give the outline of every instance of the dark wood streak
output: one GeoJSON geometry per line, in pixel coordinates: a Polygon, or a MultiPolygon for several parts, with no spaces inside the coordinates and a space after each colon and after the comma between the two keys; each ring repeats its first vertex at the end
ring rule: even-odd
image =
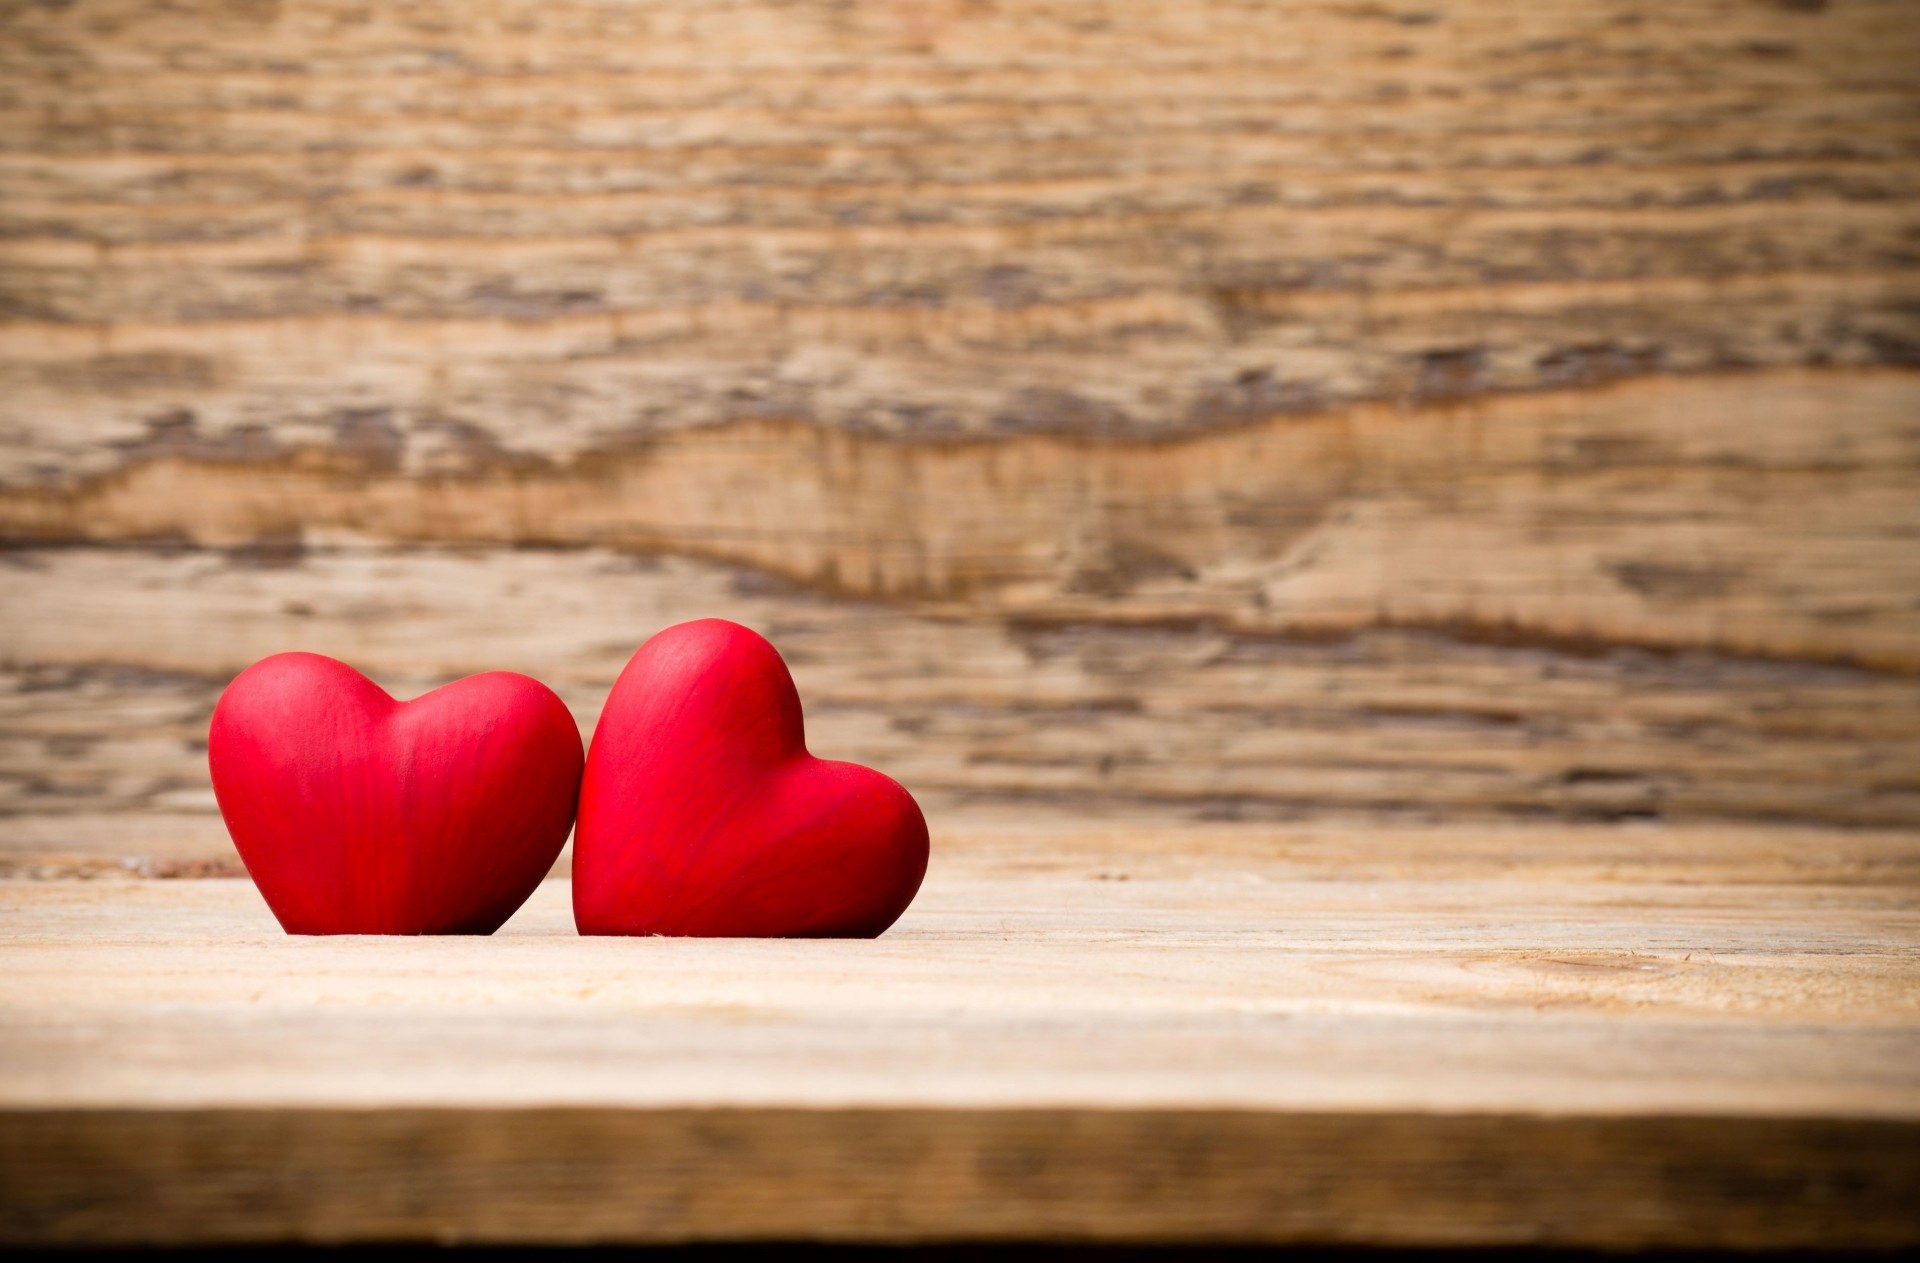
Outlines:
{"type": "Polygon", "coordinates": [[[1037,1110],[475,1109],[11,1111],[0,1118],[0,1238],[17,1244],[344,1242],[566,1243],[813,1239],[893,1242],[1008,1239],[1363,1244],[1885,1248],[1920,1243],[1920,1131],[1912,1122],[1781,1118],[1326,1114],[1130,1109],[1037,1110]]]}

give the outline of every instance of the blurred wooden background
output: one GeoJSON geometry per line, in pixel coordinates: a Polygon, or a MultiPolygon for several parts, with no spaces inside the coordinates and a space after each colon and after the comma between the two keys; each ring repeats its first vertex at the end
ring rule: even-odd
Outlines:
{"type": "Polygon", "coordinates": [[[796,667],[817,752],[878,763],[921,795],[946,855],[984,846],[1041,865],[1058,837],[1095,835],[1164,865],[1217,843],[1355,864],[1394,837],[1432,863],[1693,864],[1739,844],[1751,871],[1863,883],[1920,873],[1920,20],[1903,0],[1275,3],[1199,0],[643,3],[47,3],[0,4],[0,869],[18,875],[237,872],[204,776],[204,725],[224,680],[257,656],[298,646],[343,656],[403,694],[476,669],[518,668],[555,684],[589,727],[612,675],[644,636],[680,618],[726,615],[768,631],[796,667]]]}

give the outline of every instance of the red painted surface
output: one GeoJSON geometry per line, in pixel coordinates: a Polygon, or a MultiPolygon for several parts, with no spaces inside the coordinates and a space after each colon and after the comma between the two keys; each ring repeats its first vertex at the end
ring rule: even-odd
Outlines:
{"type": "Polygon", "coordinates": [[[264,659],[240,675],[223,693],[212,720],[208,756],[219,806],[244,863],[283,928],[293,934],[371,934],[492,933],[525,901],[555,862],[572,822],[583,759],[578,728],[557,695],[522,674],[491,672],[457,681],[410,702],[398,702],[350,666],[315,654],[288,653],[264,659]]]}
{"type": "Polygon", "coordinates": [[[749,629],[721,620],[702,620],[671,627],[648,640],[622,670],[594,735],[586,764],[573,864],[575,921],[583,934],[790,937],[875,937],[900,917],[920,887],[929,855],[925,818],[905,788],[871,768],[816,759],[805,748],[800,700],[788,670],[773,645],[749,629]]]}

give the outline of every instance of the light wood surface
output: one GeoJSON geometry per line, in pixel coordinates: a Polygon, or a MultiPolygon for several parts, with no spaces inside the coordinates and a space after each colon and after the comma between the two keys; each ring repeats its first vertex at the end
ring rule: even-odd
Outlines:
{"type": "MultiPolygon", "coordinates": [[[[489,1240],[1032,1236],[1616,1244],[1883,1244],[1920,1238],[1920,915],[1911,884],[1776,883],[1749,855],[1815,843],[1806,836],[1660,839],[1710,856],[1683,881],[1643,868],[1595,878],[1587,862],[1475,866],[1466,835],[1371,840],[1372,871],[1356,872],[1356,850],[1279,832],[1258,848],[1200,833],[1130,857],[1092,835],[1014,837],[1004,858],[945,858],[897,930],[865,943],[582,939],[571,935],[566,882],[547,882],[498,939],[299,939],[284,937],[245,881],[15,881],[0,886],[6,968],[0,972],[0,1230],[15,1240],[471,1238],[489,1240]]],[[[1577,855],[1577,840],[1526,832],[1500,839],[1506,854],[1577,855]]]]}
{"type": "Polygon", "coordinates": [[[1150,1105],[1532,1112],[1910,1116],[1920,1111],[1920,916],[1910,888],[1692,887],[1669,883],[1275,877],[1277,864],[1224,857],[1186,878],[1112,870],[1024,875],[998,867],[939,873],[898,930],[873,943],[582,939],[573,935],[566,882],[548,882],[499,939],[288,938],[246,881],[8,883],[7,1059],[0,1097],[10,1106],[453,1104],[1150,1105]]]}

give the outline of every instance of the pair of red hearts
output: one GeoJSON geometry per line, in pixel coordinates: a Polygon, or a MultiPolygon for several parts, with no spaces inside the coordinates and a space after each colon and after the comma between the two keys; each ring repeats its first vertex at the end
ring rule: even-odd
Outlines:
{"type": "Polygon", "coordinates": [[[582,934],[812,937],[880,935],[905,910],[920,886],[929,856],[925,818],[904,788],[870,768],[813,758],[805,749],[799,695],[775,647],[752,631],[721,619],[670,627],[647,641],[622,670],[585,756],[572,718],[554,692],[527,676],[497,671],[469,677],[403,704],[343,663],[309,653],[280,654],[253,665],[226,689],[213,715],[208,754],[216,797],[241,858],[281,925],[292,934],[488,934],[502,926],[550,870],[578,816],[572,874],[575,920],[582,934]]]}

